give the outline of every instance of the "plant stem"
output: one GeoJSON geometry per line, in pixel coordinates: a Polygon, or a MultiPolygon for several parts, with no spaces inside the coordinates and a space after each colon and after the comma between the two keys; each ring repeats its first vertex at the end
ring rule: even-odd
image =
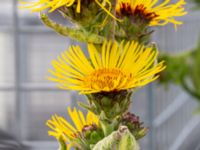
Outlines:
{"type": "Polygon", "coordinates": [[[85,30],[81,28],[73,28],[66,26],[64,26],[55,22],[48,18],[49,17],[45,14],[41,14],[41,20],[46,26],[51,28],[52,29],[56,32],[64,36],[67,36],[78,41],[87,43],[102,44],[105,39],[105,38],[97,34],[92,33],[88,32],[85,30]]]}
{"type": "MultiPolygon", "coordinates": [[[[116,23],[116,19],[112,18],[112,25],[113,25],[111,29],[111,37],[112,41],[115,41],[115,37],[116,23]]],[[[116,5],[116,1],[114,0],[112,3],[112,13],[115,17],[116,14],[115,9],[116,5]]]]}
{"type": "Polygon", "coordinates": [[[181,85],[183,88],[185,90],[195,98],[199,100],[200,100],[200,94],[194,91],[190,88],[189,87],[186,83],[184,79],[182,77],[181,81],[181,85]]]}

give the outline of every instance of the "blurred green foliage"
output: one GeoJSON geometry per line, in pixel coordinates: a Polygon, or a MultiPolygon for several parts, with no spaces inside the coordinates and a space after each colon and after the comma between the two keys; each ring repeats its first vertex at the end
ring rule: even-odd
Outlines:
{"type": "Polygon", "coordinates": [[[165,60],[167,67],[160,75],[160,83],[167,85],[170,83],[173,83],[180,86],[188,93],[195,98],[196,98],[200,105],[200,39],[199,42],[198,46],[194,49],[184,53],[176,55],[164,54],[159,57],[160,60],[165,60]]]}
{"type": "Polygon", "coordinates": [[[198,7],[200,8],[200,0],[193,0],[193,1],[197,6],[198,7]]]}

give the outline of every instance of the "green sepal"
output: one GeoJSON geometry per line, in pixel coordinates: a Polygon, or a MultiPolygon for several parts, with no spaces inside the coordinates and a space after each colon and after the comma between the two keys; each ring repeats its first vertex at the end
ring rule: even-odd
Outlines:
{"type": "Polygon", "coordinates": [[[107,97],[103,97],[101,100],[101,103],[106,106],[110,106],[112,104],[112,100],[107,97]]]}
{"type": "Polygon", "coordinates": [[[57,150],[67,150],[67,146],[63,139],[62,138],[61,136],[58,140],[59,144],[59,149],[57,150]]]}
{"type": "Polygon", "coordinates": [[[131,101],[131,95],[133,91],[131,90],[126,90],[122,91],[112,92],[107,92],[88,94],[87,97],[89,102],[89,106],[92,111],[96,114],[99,115],[103,112],[106,117],[107,118],[111,120],[114,119],[119,116],[122,116],[123,113],[127,111],[130,105],[131,101]]]}
{"type": "Polygon", "coordinates": [[[84,136],[85,142],[86,140],[88,144],[86,145],[90,145],[88,146],[96,144],[97,142],[104,138],[104,135],[102,130],[100,129],[98,129],[94,131],[89,131],[85,133],[84,132],[84,136]]]}
{"type": "Polygon", "coordinates": [[[106,136],[113,132],[115,128],[115,124],[113,119],[112,121],[108,120],[108,119],[103,111],[102,111],[100,115],[100,125],[103,131],[105,136],[106,136]]]}
{"type": "MultiPolygon", "coordinates": [[[[124,17],[123,20],[123,22],[117,22],[120,30],[121,30],[125,31],[121,33],[125,33],[125,35],[122,34],[122,38],[120,39],[125,40],[134,40],[140,42],[138,43],[148,44],[149,42],[150,37],[153,31],[149,29],[148,23],[145,22],[132,21],[133,20],[127,17],[124,17]]],[[[118,36],[117,38],[119,38],[118,36]]]]}
{"type": "Polygon", "coordinates": [[[140,129],[132,134],[135,136],[136,140],[138,140],[142,138],[147,134],[148,130],[147,128],[144,128],[140,129]]]}
{"type": "Polygon", "coordinates": [[[93,131],[90,136],[90,143],[96,143],[102,139],[102,137],[100,133],[95,131],[93,131]]]}
{"type": "Polygon", "coordinates": [[[81,102],[78,102],[78,105],[82,107],[83,108],[84,108],[89,111],[92,111],[93,113],[94,109],[88,105],[81,102]]]}
{"type": "MultiPolygon", "coordinates": [[[[115,103],[112,109],[111,108],[109,112],[109,110],[105,110],[107,113],[106,114],[108,118],[112,118],[116,117],[116,114],[121,114],[121,108],[119,104],[120,103],[115,103]]],[[[108,107],[108,109],[109,109],[109,108],[108,107]]]]}

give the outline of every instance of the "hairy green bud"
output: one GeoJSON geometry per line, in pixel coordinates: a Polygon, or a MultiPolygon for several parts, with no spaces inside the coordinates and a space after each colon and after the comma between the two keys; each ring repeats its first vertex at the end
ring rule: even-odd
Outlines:
{"type": "Polygon", "coordinates": [[[130,132],[126,126],[120,126],[118,130],[111,133],[111,134],[100,141],[94,146],[92,150],[139,150],[139,147],[137,141],[136,142],[135,138],[130,132]]]}

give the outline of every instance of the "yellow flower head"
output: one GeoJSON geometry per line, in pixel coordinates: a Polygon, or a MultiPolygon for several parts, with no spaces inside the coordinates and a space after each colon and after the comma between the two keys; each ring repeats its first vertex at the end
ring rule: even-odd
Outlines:
{"type": "Polygon", "coordinates": [[[58,139],[61,137],[62,139],[70,145],[70,140],[72,140],[78,137],[80,133],[81,133],[88,129],[97,128],[99,124],[99,119],[96,115],[89,111],[88,112],[85,118],[83,114],[83,113],[75,108],[72,111],[69,106],[68,108],[68,112],[75,126],[75,127],[62,117],[55,115],[51,118],[53,119],[47,121],[46,125],[52,129],[53,130],[48,131],[49,136],[53,136],[58,139]]]}
{"type": "MultiPolygon", "coordinates": [[[[52,12],[61,7],[71,7],[72,5],[76,5],[76,12],[79,13],[80,13],[81,9],[81,0],[35,0],[32,2],[24,2],[24,1],[20,3],[27,5],[28,6],[24,6],[21,8],[25,8],[30,9],[34,12],[36,12],[41,11],[46,9],[50,9],[49,12],[52,12]]],[[[104,0],[101,2],[98,1],[100,0],[95,0],[95,1],[97,4],[98,5],[104,10],[109,13],[109,11],[111,8],[111,2],[108,0],[104,0]]],[[[88,3],[90,3],[90,0],[88,0],[88,3]]]]}
{"type": "Polygon", "coordinates": [[[79,90],[83,94],[95,93],[100,92],[108,92],[124,90],[141,86],[143,86],[148,83],[154,81],[159,76],[153,76],[158,73],[165,68],[162,61],[158,64],[154,64],[157,56],[159,52],[152,47],[147,48],[143,45],[138,44],[140,43],[134,41],[125,43],[123,42],[119,43],[110,41],[108,42],[104,42],[101,49],[101,53],[100,54],[93,44],[88,44],[88,50],[90,57],[89,61],[79,46],[71,46],[68,51],[63,52],[58,58],[59,59],[52,62],[54,69],[49,71],[55,76],[48,79],[59,83],[59,87],[63,89],[79,90]]]}
{"type": "Polygon", "coordinates": [[[122,17],[125,16],[131,17],[133,21],[139,20],[147,23],[152,26],[158,25],[162,26],[167,24],[168,23],[172,23],[175,25],[179,25],[183,23],[174,19],[174,17],[177,17],[185,15],[186,13],[184,10],[183,5],[187,4],[186,3],[185,0],[178,0],[178,2],[176,3],[170,4],[171,0],[165,0],[161,3],[158,4],[159,0],[118,0],[116,7],[116,13],[117,15],[122,17]]]}

